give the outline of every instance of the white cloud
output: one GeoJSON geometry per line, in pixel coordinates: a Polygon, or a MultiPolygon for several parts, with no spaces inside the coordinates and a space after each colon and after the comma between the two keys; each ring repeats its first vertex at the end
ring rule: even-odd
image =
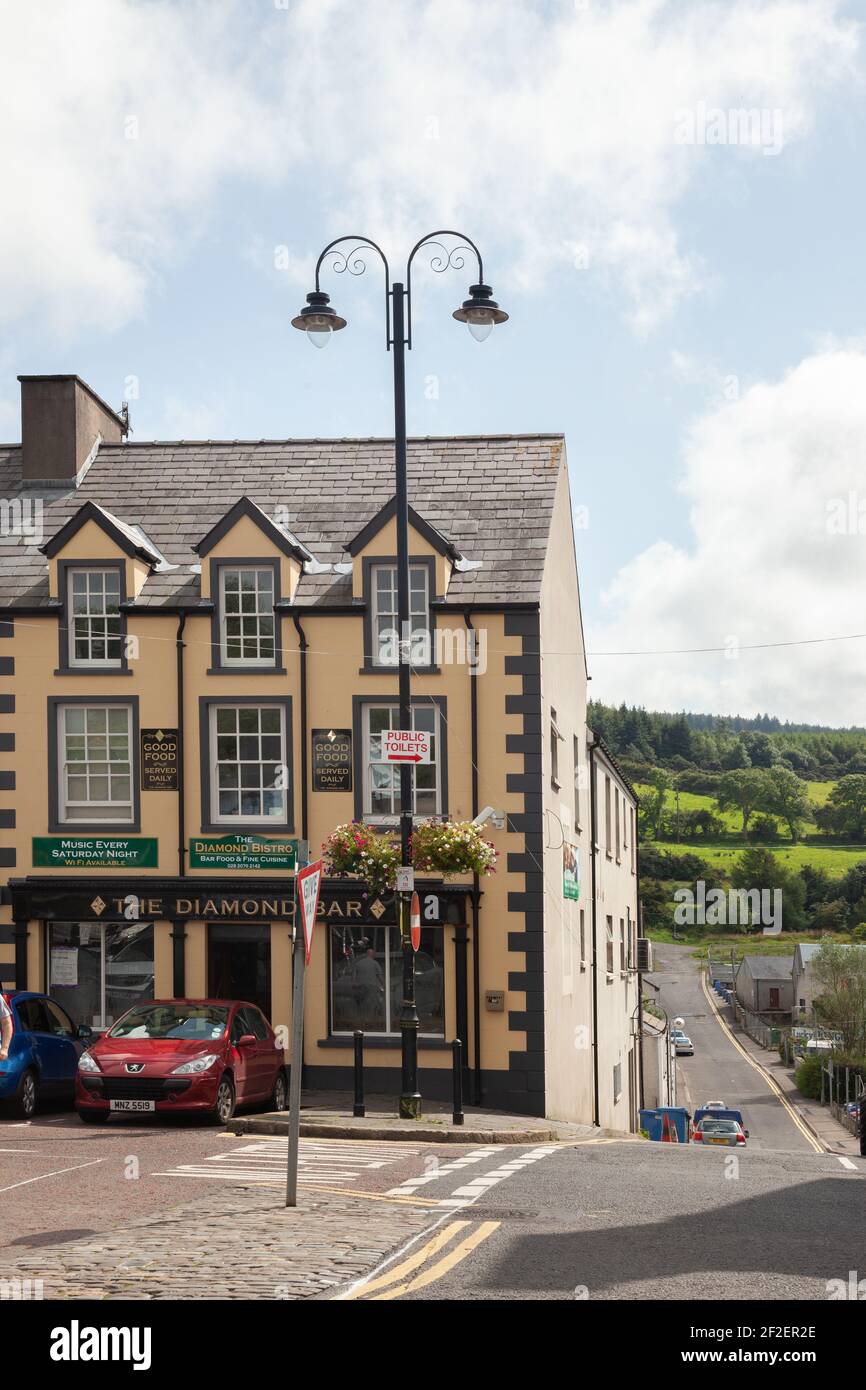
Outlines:
{"type": "Polygon", "coordinates": [[[591,658],[595,695],[658,708],[751,714],[763,711],[794,719],[845,724],[866,722],[866,640],[748,651],[744,646],[866,633],[866,349],[853,347],[832,349],[807,358],[778,382],[754,384],[736,401],[712,410],[694,422],[685,440],[682,491],[690,502],[691,544],[685,549],[658,540],[621,569],[604,597],[604,617],[587,639],[589,650],[595,653],[732,646],[740,655],[707,654],[591,658]]]}
{"type": "Polygon", "coordinates": [[[824,96],[855,61],[856,31],[835,0],[727,0],[688,6],[673,0],[591,0],[415,0],[385,7],[380,0],[292,0],[286,7],[126,0],[68,0],[63,6],[5,6],[0,35],[0,164],[6,216],[0,219],[0,321],[44,318],[60,333],[91,325],[109,329],[141,313],[162,272],[214,215],[227,182],[287,181],[286,236],[306,237],[299,224],[314,199],[327,204],[340,230],[353,224],[394,246],[406,246],[418,227],[462,224],[496,247],[500,279],[506,254],[517,282],[532,287],[572,263],[575,242],[589,247],[591,268],[622,293],[634,329],[643,335],[702,283],[701,259],[677,231],[677,206],[706,160],[761,159],[759,151],[677,143],[677,113],[699,107],[781,109],[787,146],[808,131],[824,96]]]}

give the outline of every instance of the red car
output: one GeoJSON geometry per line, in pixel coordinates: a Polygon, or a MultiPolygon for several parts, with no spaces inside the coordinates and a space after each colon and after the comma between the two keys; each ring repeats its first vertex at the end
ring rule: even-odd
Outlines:
{"type": "Polygon", "coordinates": [[[83,1123],[105,1123],[112,1113],[203,1114],[217,1123],[227,1124],[238,1105],[262,1105],[275,1110],[285,1110],[288,1090],[283,1055],[272,1029],[258,1007],[245,1001],[211,1000],[155,1000],[136,1004],[80,1055],[75,1085],[75,1105],[83,1123]]]}

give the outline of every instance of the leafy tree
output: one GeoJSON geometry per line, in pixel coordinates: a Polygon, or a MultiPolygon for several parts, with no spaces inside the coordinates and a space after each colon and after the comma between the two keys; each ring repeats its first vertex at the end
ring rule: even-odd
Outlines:
{"type": "Polygon", "coordinates": [[[724,829],[724,822],[707,809],[697,809],[681,813],[680,819],[682,834],[686,840],[699,837],[706,839],[720,836],[724,829]]]}
{"type": "Polygon", "coordinates": [[[668,895],[658,879],[650,878],[641,878],[640,895],[644,930],[670,925],[672,918],[671,904],[668,895]]]}
{"type": "Polygon", "coordinates": [[[720,756],[720,763],[724,770],[736,770],[748,768],[751,764],[750,759],[741,739],[737,738],[727,743],[720,756]]]}
{"type": "Polygon", "coordinates": [[[862,840],[866,835],[866,775],[862,774],[844,775],[831,790],[825,806],[818,808],[815,814],[816,821],[823,828],[838,833],[850,835],[854,839],[862,840]]]}
{"type": "Polygon", "coordinates": [[[844,1051],[862,1056],[866,1050],[866,949],[860,946],[848,946],[825,940],[813,957],[812,968],[819,990],[815,1002],[815,1011],[821,1020],[841,1033],[844,1051]]]}
{"type": "Polygon", "coordinates": [[[748,891],[755,890],[781,891],[782,925],[783,930],[797,930],[805,926],[805,886],[799,874],[791,873],[782,866],[770,850],[759,847],[751,847],[742,852],[732,869],[731,882],[735,888],[748,891]]]}
{"type": "Polygon", "coordinates": [[[651,838],[658,838],[658,833],[667,795],[672,787],[672,780],[669,774],[662,769],[655,768],[649,777],[649,790],[641,795],[641,810],[642,818],[646,827],[651,833],[651,838]]]}
{"type": "Polygon", "coordinates": [[[773,741],[767,733],[758,731],[746,732],[742,737],[742,742],[753,767],[772,768],[778,760],[779,754],[773,741]]]}
{"type": "Polygon", "coordinates": [[[742,816],[742,835],[746,836],[752,814],[762,807],[767,791],[767,774],[763,769],[749,768],[726,773],[720,779],[716,801],[720,811],[731,809],[739,811],[742,816]]]}
{"type": "Polygon", "coordinates": [[[788,826],[792,842],[796,842],[803,824],[811,818],[812,813],[805,785],[792,771],[781,766],[776,766],[767,771],[766,788],[762,809],[780,817],[788,826]]]}
{"type": "Polygon", "coordinates": [[[829,899],[831,890],[831,882],[829,874],[825,869],[816,867],[810,864],[804,864],[800,871],[800,877],[803,882],[805,891],[805,907],[808,913],[820,903],[829,899]]]}

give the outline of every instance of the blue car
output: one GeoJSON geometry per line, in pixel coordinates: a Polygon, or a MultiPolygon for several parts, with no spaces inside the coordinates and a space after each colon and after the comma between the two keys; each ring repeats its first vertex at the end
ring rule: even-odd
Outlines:
{"type": "Polygon", "coordinates": [[[78,1026],[58,1003],[47,996],[27,991],[4,993],[12,1014],[13,1032],[8,1058],[0,1062],[0,1103],[11,1104],[24,1119],[31,1119],[40,1099],[66,1101],[72,1106],[74,1098],[74,1083],[79,1057],[95,1036],[88,1026],[78,1026]]]}

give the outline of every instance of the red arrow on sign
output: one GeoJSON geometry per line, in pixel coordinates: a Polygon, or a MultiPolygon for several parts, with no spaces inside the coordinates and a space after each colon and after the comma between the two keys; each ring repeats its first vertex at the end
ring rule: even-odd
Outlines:
{"type": "Polygon", "coordinates": [[[388,761],[411,761],[418,762],[422,761],[421,755],[417,754],[388,754],[388,761]]]}

